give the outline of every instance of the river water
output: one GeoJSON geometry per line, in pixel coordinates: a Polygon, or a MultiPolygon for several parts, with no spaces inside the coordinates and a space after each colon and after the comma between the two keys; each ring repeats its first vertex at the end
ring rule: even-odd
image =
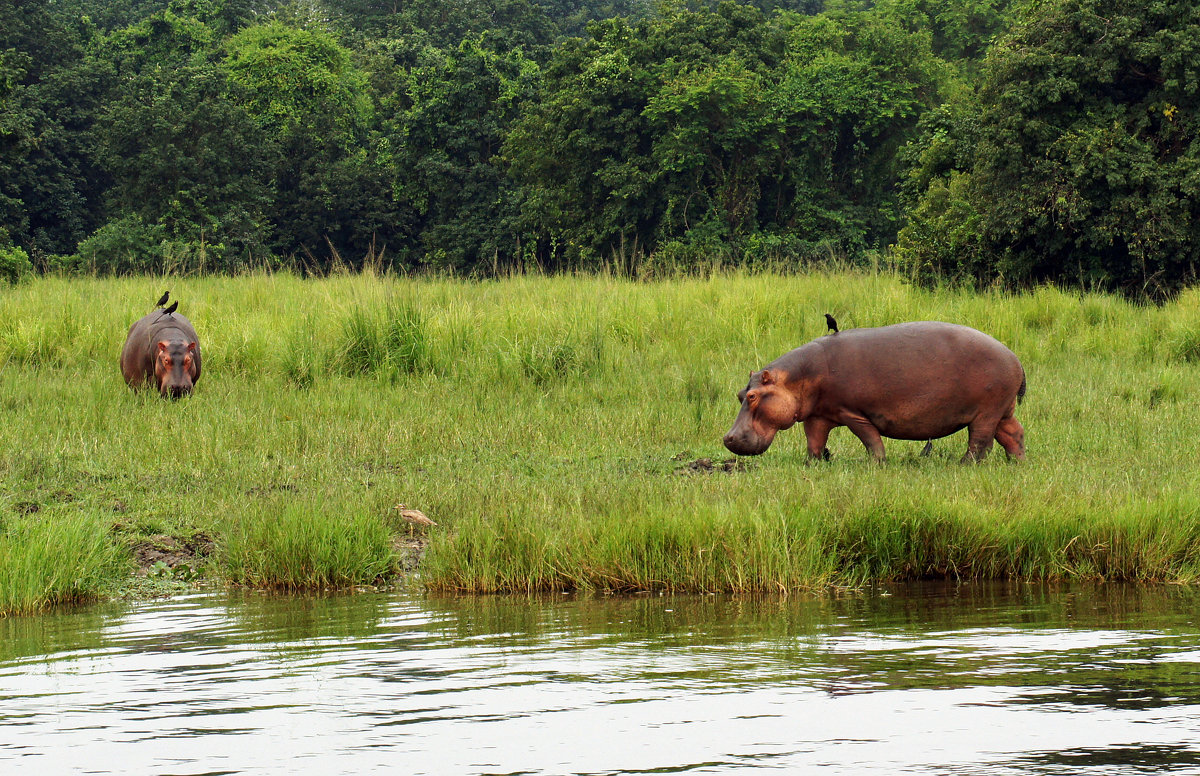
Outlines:
{"type": "Polygon", "coordinates": [[[761,768],[791,773],[1026,774],[1200,773],[1200,594],[1181,588],[1114,586],[1073,587],[916,585],[838,595],[781,598],[685,597],[438,598],[403,592],[290,598],[251,594],[201,594],[137,604],[110,604],[37,617],[0,619],[0,773],[259,774],[327,773],[542,774],[734,773],[761,768]]]}

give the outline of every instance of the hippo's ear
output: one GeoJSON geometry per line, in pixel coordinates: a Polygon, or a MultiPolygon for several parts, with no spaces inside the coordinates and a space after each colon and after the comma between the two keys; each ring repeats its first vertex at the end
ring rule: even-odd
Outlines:
{"type": "Polygon", "coordinates": [[[157,344],[157,348],[160,353],[167,351],[169,344],[167,341],[159,341],[157,344]]]}
{"type": "Polygon", "coordinates": [[[762,385],[771,385],[774,381],[774,377],[768,370],[764,369],[761,373],[760,381],[762,385]]]}
{"type": "Polygon", "coordinates": [[[189,342],[187,349],[190,352],[194,352],[197,346],[197,342],[189,342]]]}

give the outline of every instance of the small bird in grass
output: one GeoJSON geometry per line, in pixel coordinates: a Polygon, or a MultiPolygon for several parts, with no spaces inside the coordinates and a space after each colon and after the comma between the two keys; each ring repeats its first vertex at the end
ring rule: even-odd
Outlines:
{"type": "Polygon", "coordinates": [[[161,297],[156,304],[155,308],[163,307],[167,302],[169,298],[169,291],[164,291],[161,297]]]}
{"type": "Polygon", "coordinates": [[[168,307],[164,309],[163,314],[166,315],[170,315],[175,312],[178,307],[178,303],[179,302],[175,301],[168,307]]]}
{"type": "Polygon", "coordinates": [[[828,313],[825,313],[825,317],[827,325],[830,331],[835,334],[839,331],[837,323],[834,317],[828,313]]]}
{"type": "Polygon", "coordinates": [[[409,533],[411,534],[414,526],[428,527],[438,525],[432,520],[419,510],[413,509],[402,503],[398,503],[393,509],[398,510],[402,519],[409,523],[409,533]]]}

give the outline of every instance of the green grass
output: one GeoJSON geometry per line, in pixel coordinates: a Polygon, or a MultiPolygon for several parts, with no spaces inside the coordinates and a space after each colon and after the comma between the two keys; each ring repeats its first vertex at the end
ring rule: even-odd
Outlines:
{"type": "MultiPolygon", "coordinates": [[[[796,276],[730,274],[640,284],[608,277],[520,277],[488,282],[343,276],[311,281],[284,274],[223,278],[42,279],[0,290],[0,510],[6,563],[33,552],[14,538],[27,522],[82,525],[124,554],[148,537],[210,535],[217,547],[200,570],[214,581],[287,588],[358,585],[397,573],[396,539],[408,532],[392,508],[401,501],[436,519],[419,581],[437,590],[515,591],[587,588],[619,590],[776,591],[919,577],[1195,581],[1200,570],[1200,401],[1200,289],[1159,308],[1135,305],[1117,297],[1044,288],[1022,295],[913,288],[890,274],[843,273],[796,276]],[[802,431],[782,432],[770,450],[738,471],[690,472],[688,460],[731,457],[720,444],[749,371],[825,332],[822,312],[832,312],[844,328],[935,318],[973,325],[1007,343],[1024,362],[1030,389],[1017,415],[1027,429],[1028,461],[1009,465],[998,449],[982,466],[959,466],[964,434],[936,442],[933,457],[919,458],[920,443],[886,440],[889,463],[876,467],[847,429],[833,431],[830,463],[806,467],[802,431]],[[126,330],[167,287],[201,335],[205,369],[192,398],[174,403],[126,390],[116,361],[126,330]]],[[[50,540],[39,563],[58,570],[84,566],[79,537],[50,540]]],[[[73,596],[34,584],[0,608],[16,612],[73,596]]],[[[100,563],[79,594],[102,594],[124,570],[100,563]]]]}
{"type": "Polygon", "coordinates": [[[222,562],[229,582],[253,587],[295,590],[316,587],[343,587],[372,584],[394,573],[394,556],[388,525],[371,514],[352,513],[334,517],[339,505],[288,503],[269,521],[252,514],[242,514],[228,524],[222,548],[222,562]]]}
{"type": "Polygon", "coordinates": [[[6,523],[0,534],[0,613],[25,613],[37,611],[53,605],[93,600],[115,575],[127,571],[130,564],[123,562],[118,549],[109,538],[104,520],[88,514],[78,514],[58,519],[38,519],[36,515],[15,519],[6,517],[6,523]]]}

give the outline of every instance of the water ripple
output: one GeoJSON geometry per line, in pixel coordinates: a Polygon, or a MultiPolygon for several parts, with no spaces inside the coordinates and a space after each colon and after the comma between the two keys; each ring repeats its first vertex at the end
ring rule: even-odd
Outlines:
{"type": "Polygon", "coordinates": [[[55,773],[288,774],[298,772],[509,774],[726,773],[757,767],[792,772],[950,774],[1195,772],[1200,763],[1194,722],[1200,709],[1200,660],[1188,596],[1099,588],[1067,591],[898,592],[890,596],[771,600],[698,598],[443,599],[396,595],[285,598],[255,595],[204,595],[0,622],[0,764],[55,773]]]}

